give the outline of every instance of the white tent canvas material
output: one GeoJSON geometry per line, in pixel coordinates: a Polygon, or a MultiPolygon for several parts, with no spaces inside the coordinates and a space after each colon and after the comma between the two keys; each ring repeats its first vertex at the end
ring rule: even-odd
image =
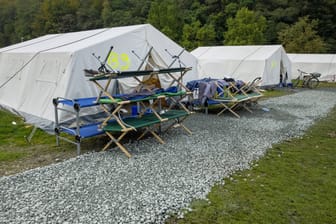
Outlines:
{"type": "MultiPolygon", "coordinates": [[[[128,70],[129,71],[138,70],[142,61],[150,51],[150,60],[159,67],[163,68],[180,66],[178,59],[171,65],[173,61],[172,55],[179,55],[184,67],[194,68],[186,74],[183,81],[187,81],[197,79],[196,66],[197,59],[180,46],[149,24],[101,29],[69,33],[48,35],[44,36],[0,49],[0,106],[14,111],[25,117],[26,121],[43,128],[52,126],[54,119],[54,110],[52,99],[58,97],[62,97],[70,99],[92,97],[98,96],[99,92],[94,84],[85,76],[84,69],[98,69],[100,63],[92,54],[101,56],[100,61],[104,60],[111,46],[114,47],[108,59],[109,66],[118,71],[128,70]]],[[[120,88],[127,92],[137,84],[131,77],[120,81],[120,88]]],[[[160,77],[161,86],[164,87],[172,81],[164,75],[160,77]]],[[[98,108],[89,110],[88,114],[98,113],[98,108]]],[[[67,119],[65,113],[60,113],[60,119],[67,119]]]]}
{"type": "Polygon", "coordinates": [[[288,81],[291,77],[291,63],[285,51],[281,45],[269,45],[267,46],[224,46],[204,47],[200,47],[192,51],[191,54],[197,58],[198,62],[198,67],[199,77],[206,78],[204,77],[219,78],[229,77],[247,82],[251,81],[257,77],[262,77],[262,85],[277,85],[280,81],[280,73],[282,73],[284,79],[287,71],[288,81]]]}
{"type": "Polygon", "coordinates": [[[297,70],[299,69],[309,73],[316,72],[321,73],[321,77],[319,78],[320,80],[331,81],[336,81],[336,54],[288,54],[289,57],[292,63],[292,70],[293,78],[297,77],[299,74],[297,70]]]}

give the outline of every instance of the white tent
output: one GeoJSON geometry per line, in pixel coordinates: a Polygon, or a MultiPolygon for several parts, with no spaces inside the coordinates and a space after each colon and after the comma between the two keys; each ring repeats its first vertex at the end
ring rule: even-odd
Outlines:
{"type": "Polygon", "coordinates": [[[247,82],[252,80],[257,77],[262,77],[262,85],[277,85],[280,81],[280,73],[282,73],[284,79],[287,72],[287,81],[291,79],[291,64],[289,59],[287,56],[285,51],[281,45],[269,45],[267,46],[224,46],[204,47],[200,47],[192,51],[191,54],[195,56],[198,60],[198,68],[199,76],[202,77],[220,78],[229,77],[247,82]]]}
{"type": "Polygon", "coordinates": [[[299,69],[309,73],[316,72],[321,73],[322,76],[319,78],[320,80],[331,81],[336,81],[336,54],[288,54],[289,57],[292,62],[292,70],[293,78],[294,78],[299,75],[298,71],[297,70],[299,69]]]}
{"type": "MultiPolygon", "coordinates": [[[[0,49],[0,106],[14,111],[24,116],[28,123],[32,123],[42,128],[51,127],[54,120],[54,111],[52,99],[56,97],[63,97],[71,99],[78,98],[93,97],[98,95],[98,89],[85,77],[83,69],[97,69],[101,64],[92,54],[99,56],[104,60],[111,46],[114,46],[107,63],[115,70],[138,70],[141,64],[141,59],[145,58],[149,51],[151,52],[147,64],[154,64],[158,67],[179,67],[179,60],[173,60],[173,55],[180,55],[179,59],[183,62],[181,65],[194,68],[186,74],[183,81],[186,82],[197,78],[196,67],[196,58],[155,28],[149,24],[101,29],[69,33],[48,35],[0,49]]],[[[136,85],[132,78],[121,80],[120,87],[126,92],[136,85]]],[[[161,87],[165,87],[170,80],[166,77],[160,76],[161,87]]],[[[97,113],[98,109],[87,112],[89,114],[97,113]]],[[[59,117],[66,120],[65,113],[59,117]]]]}

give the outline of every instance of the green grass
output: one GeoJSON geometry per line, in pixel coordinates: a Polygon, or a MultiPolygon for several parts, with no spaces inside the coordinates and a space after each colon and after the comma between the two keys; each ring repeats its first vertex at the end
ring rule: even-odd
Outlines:
{"type": "Polygon", "coordinates": [[[332,82],[320,81],[318,88],[331,88],[329,87],[335,88],[336,86],[336,82],[332,82]]]}
{"type": "Polygon", "coordinates": [[[1,151],[0,154],[0,162],[12,161],[17,160],[25,156],[27,154],[23,152],[17,152],[5,151],[1,151]]]}
{"type": "Polygon", "coordinates": [[[336,131],[336,107],[327,118],[320,121],[316,124],[302,137],[273,146],[263,158],[253,164],[250,170],[241,171],[225,179],[225,184],[214,186],[208,196],[208,200],[195,201],[192,205],[193,211],[186,214],[184,219],[177,219],[173,217],[166,223],[207,223],[211,224],[220,223],[335,223],[336,217],[336,131]]]}
{"type": "MultiPolygon", "coordinates": [[[[29,145],[26,139],[29,136],[33,129],[33,125],[28,125],[24,123],[23,119],[8,112],[0,109],[0,138],[1,136],[0,146],[17,146],[24,147],[29,145]]],[[[50,135],[39,129],[38,129],[34,135],[32,139],[32,143],[37,144],[49,144],[54,141],[54,136],[50,135]]]]}
{"type": "MultiPolygon", "coordinates": [[[[330,82],[324,81],[320,81],[318,86],[317,89],[320,88],[335,88],[336,86],[336,82],[330,82]]],[[[302,86],[303,80],[300,80],[296,88],[302,88],[302,86]]],[[[293,79],[292,82],[294,81],[293,79]]],[[[306,88],[305,86],[304,88],[306,88]]]]}
{"type": "Polygon", "coordinates": [[[282,89],[269,89],[262,92],[263,94],[262,100],[263,99],[265,99],[274,97],[278,97],[291,94],[294,92],[290,89],[284,88],[282,89]]]}
{"type": "MultiPolygon", "coordinates": [[[[62,140],[60,146],[56,146],[55,136],[38,129],[37,130],[29,143],[27,140],[34,127],[25,123],[23,119],[4,110],[0,110],[0,176],[13,174],[37,167],[44,166],[49,164],[66,160],[77,155],[76,146],[62,140]]],[[[88,139],[85,139],[81,145],[81,153],[100,150],[107,141],[103,138],[92,138],[88,139]]],[[[73,140],[75,138],[68,137],[73,140]]]]}

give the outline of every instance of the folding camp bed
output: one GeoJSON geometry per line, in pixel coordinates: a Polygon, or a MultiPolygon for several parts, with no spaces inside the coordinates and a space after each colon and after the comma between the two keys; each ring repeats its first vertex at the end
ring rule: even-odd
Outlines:
{"type": "Polygon", "coordinates": [[[245,101],[244,100],[242,106],[244,106],[244,108],[252,113],[252,110],[249,110],[249,109],[248,105],[255,104],[256,104],[259,99],[264,95],[262,94],[259,86],[262,81],[261,77],[257,77],[251,82],[245,84],[238,89],[236,87],[236,92],[241,96],[249,98],[245,101]]]}
{"type": "MultiPolygon", "coordinates": [[[[108,149],[111,144],[114,143],[124,152],[127,157],[131,157],[131,155],[125,147],[121,144],[121,140],[131,131],[136,131],[144,127],[145,131],[138,137],[137,141],[144,137],[146,133],[152,134],[155,138],[157,140],[162,144],[164,144],[164,142],[160,136],[153,130],[153,126],[154,127],[161,124],[162,122],[157,116],[152,113],[146,114],[140,117],[129,117],[122,120],[122,122],[131,128],[130,130],[126,129],[121,125],[117,122],[113,122],[109,123],[102,128],[110,138],[111,140],[107,143],[103,149],[104,150],[108,149]],[[117,138],[115,133],[122,133],[117,138]]],[[[165,121],[172,120],[176,120],[178,124],[182,126],[188,133],[192,132],[182,124],[180,118],[184,119],[189,115],[186,111],[178,110],[170,110],[161,115],[165,121]]]]}
{"type": "Polygon", "coordinates": [[[182,124],[185,118],[192,113],[183,105],[182,100],[191,93],[182,82],[182,76],[192,68],[178,67],[180,68],[172,68],[138,71],[132,71],[105,73],[95,75],[89,79],[95,84],[100,91],[97,101],[101,106],[107,115],[105,119],[101,124],[101,128],[111,139],[103,149],[106,150],[113,142],[129,157],[131,156],[125,147],[121,144],[121,140],[125,137],[128,132],[144,129],[144,133],[138,138],[140,139],[147,133],[152,134],[160,143],[164,143],[160,136],[156,133],[155,129],[160,128],[162,124],[172,120],[172,124],[167,129],[178,126],[183,128],[188,134],[192,134],[190,130],[182,124]],[[168,74],[172,81],[167,89],[156,92],[148,93],[148,91],[144,93],[141,92],[130,94],[132,96],[125,94],[113,95],[107,91],[113,80],[117,80],[121,78],[132,77],[139,82],[141,88],[144,84],[137,76],[151,76],[161,74],[168,74]],[[131,105],[137,105],[139,108],[139,114],[136,116],[123,118],[121,111],[131,105]],[[163,100],[167,101],[169,98],[172,103],[166,108],[162,108],[161,101],[163,100]],[[174,106],[178,106],[183,110],[172,110],[174,106]],[[99,83],[104,80],[105,85],[99,83]],[[178,72],[179,75],[173,74],[178,72]],[[113,109],[111,111],[111,104],[113,109]]]}
{"type": "Polygon", "coordinates": [[[101,135],[105,133],[100,127],[101,126],[101,122],[94,121],[89,123],[82,124],[81,113],[83,108],[87,108],[91,107],[100,106],[97,102],[97,97],[83,98],[73,99],[69,99],[58,97],[53,99],[53,103],[55,111],[55,129],[54,129],[56,137],[56,144],[59,145],[59,140],[61,139],[67,141],[76,145],[77,147],[77,153],[79,156],[81,147],[81,139],[83,139],[95,136],[101,135]],[[59,119],[59,111],[64,111],[71,114],[75,117],[75,125],[71,126],[72,125],[62,123],[59,119]],[[65,133],[69,135],[74,136],[74,141],[66,137],[61,136],[61,133],[65,133]]]}
{"type": "Polygon", "coordinates": [[[263,96],[259,90],[258,86],[261,81],[260,77],[254,79],[251,83],[247,83],[237,87],[234,82],[229,82],[229,86],[223,86],[216,82],[217,88],[220,92],[214,97],[209,100],[208,103],[213,104],[217,102],[224,108],[216,115],[220,115],[226,111],[230,111],[234,115],[239,118],[241,117],[236,113],[237,109],[241,107],[248,111],[248,112],[252,113],[252,111],[248,105],[252,103],[256,103],[258,99],[263,96]]]}
{"type": "Polygon", "coordinates": [[[237,112],[238,108],[242,107],[248,111],[252,113],[252,111],[248,105],[253,102],[255,103],[262,95],[258,89],[258,85],[262,78],[258,78],[249,83],[238,82],[215,79],[208,78],[210,79],[195,80],[188,83],[186,86],[198,92],[193,94],[199,97],[195,102],[194,100],[194,105],[199,105],[205,107],[205,111],[207,114],[209,105],[218,105],[224,108],[216,115],[220,115],[226,111],[228,111],[238,118],[241,116],[237,112]]]}

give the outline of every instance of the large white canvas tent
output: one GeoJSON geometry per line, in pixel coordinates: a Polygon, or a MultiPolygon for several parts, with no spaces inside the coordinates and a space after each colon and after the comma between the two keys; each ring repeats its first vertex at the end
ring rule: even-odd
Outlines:
{"type": "Polygon", "coordinates": [[[299,69],[309,73],[316,72],[321,73],[322,76],[319,78],[320,80],[331,81],[336,81],[336,54],[288,54],[289,57],[292,63],[292,73],[294,78],[299,75],[298,71],[297,70],[299,69]]]}
{"type": "MultiPolygon", "coordinates": [[[[0,106],[14,111],[25,117],[26,121],[43,128],[51,128],[54,120],[54,108],[51,100],[56,97],[64,97],[69,99],[91,97],[97,96],[99,92],[84,74],[84,69],[96,69],[100,66],[100,62],[93,55],[101,56],[100,61],[104,60],[111,46],[114,48],[108,59],[109,66],[118,71],[127,70],[138,70],[142,63],[142,59],[147,58],[141,69],[150,64],[155,67],[167,68],[168,66],[177,67],[181,65],[194,68],[186,74],[183,81],[186,82],[197,78],[196,67],[196,58],[162,33],[149,24],[131,26],[108,28],[78,32],[47,35],[0,49],[0,106]],[[179,60],[174,60],[172,55],[180,55],[179,60]],[[150,52],[149,57],[145,56],[150,52]]],[[[119,86],[127,93],[136,85],[132,78],[122,79],[119,86]]],[[[172,81],[167,76],[160,75],[160,81],[162,88],[172,81]]],[[[61,112],[60,119],[66,119],[66,114],[61,112]]],[[[97,109],[88,112],[88,114],[97,113],[97,109]]]]}
{"type": "Polygon", "coordinates": [[[229,77],[247,82],[252,80],[257,77],[262,77],[262,85],[266,86],[269,85],[277,85],[280,81],[280,74],[282,73],[283,80],[285,78],[287,72],[287,81],[291,79],[291,64],[289,59],[287,56],[285,51],[281,45],[269,45],[267,46],[224,46],[200,47],[192,51],[191,54],[195,56],[198,61],[198,68],[199,76],[202,77],[220,78],[229,77]]]}

